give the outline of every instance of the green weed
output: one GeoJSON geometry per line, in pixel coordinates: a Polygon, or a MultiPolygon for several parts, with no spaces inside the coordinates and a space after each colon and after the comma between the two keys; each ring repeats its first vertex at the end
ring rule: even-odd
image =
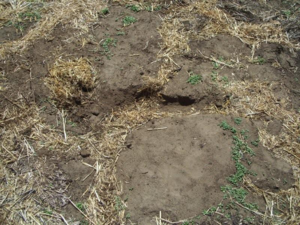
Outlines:
{"type": "Polygon", "coordinates": [[[107,8],[103,8],[105,9],[101,10],[102,15],[108,15],[109,13],[109,9],[107,8]]]}
{"type": "Polygon", "coordinates": [[[117,36],[122,36],[126,34],[125,32],[119,31],[118,33],[117,31],[117,36]]]}
{"type": "Polygon", "coordinates": [[[115,199],[115,210],[119,212],[125,209],[125,206],[120,198],[121,197],[116,196],[115,199]]]}
{"type": "Polygon", "coordinates": [[[124,26],[128,26],[138,21],[137,20],[137,19],[131,16],[126,16],[123,20],[123,22],[124,26]]]}
{"type": "Polygon", "coordinates": [[[145,9],[146,11],[150,12],[154,11],[158,11],[162,9],[162,6],[159,5],[152,8],[152,6],[148,5],[150,6],[146,6],[145,9]]]}
{"type": "Polygon", "coordinates": [[[216,62],[212,62],[213,67],[216,71],[217,70],[220,68],[220,64],[216,62]]]}
{"type": "Polygon", "coordinates": [[[257,147],[259,143],[259,139],[258,139],[254,141],[251,141],[251,143],[253,146],[257,147]]]}
{"type": "Polygon", "coordinates": [[[197,84],[202,81],[202,76],[198,74],[194,74],[193,72],[190,72],[190,76],[187,81],[187,83],[189,83],[193,85],[197,84]]]}
{"type": "Polygon", "coordinates": [[[223,130],[229,130],[234,134],[238,131],[233,127],[229,125],[226,121],[222,121],[219,125],[223,130]]]}
{"type": "Polygon", "coordinates": [[[43,212],[48,215],[52,215],[54,213],[50,210],[46,209],[44,209],[43,212]]]}
{"type": "Polygon", "coordinates": [[[283,15],[285,15],[287,18],[288,20],[290,18],[292,14],[291,10],[284,10],[282,11],[283,15]]]}
{"type": "Polygon", "coordinates": [[[84,207],[83,203],[79,203],[81,202],[77,203],[76,202],[76,207],[82,211],[85,211],[85,207],[84,207]]]}
{"type": "Polygon", "coordinates": [[[226,84],[230,83],[229,82],[229,80],[227,76],[223,76],[222,79],[222,81],[226,84]]]}
{"type": "Polygon", "coordinates": [[[253,223],[254,221],[254,217],[247,217],[243,219],[243,222],[246,223],[253,223]]]}
{"type": "Polygon", "coordinates": [[[234,118],[234,120],[235,124],[240,125],[242,121],[242,119],[240,118],[234,118]]]}
{"type": "Polygon", "coordinates": [[[217,79],[218,73],[216,71],[212,71],[211,76],[212,81],[216,81],[217,79]]]}
{"type": "Polygon", "coordinates": [[[226,194],[224,194],[224,199],[228,199],[229,198],[233,199],[240,204],[247,208],[251,210],[257,210],[258,208],[257,204],[253,203],[247,203],[245,200],[248,193],[245,189],[241,188],[235,188],[229,185],[225,186],[222,186],[221,189],[222,192],[226,194]]]}
{"type": "Polygon", "coordinates": [[[116,39],[112,38],[106,38],[102,44],[103,50],[104,48],[104,53],[107,57],[109,60],[112,55],[110,52],[110,47],[112,46],[116,47],[117,41],[116,39]]]}
{"type": "Polygon", "coordinates": [[[80,225],[89,225],[89,222],[86,220],[81,220],[79,224],[80,225]]]}
{"type": "Polygon", "coordinates": [[[130,8],[131,10],[135,12],[139,12],[141,10],[139,6],[135,5],[126,5],[126,8],[130,8]]]}
{"type": "Polygon", "coordinates": [[[42,18],[41,17],[41,16],[39,12],[34,11],[34,12],[29,11],[27,12],[23,12],[18,14],[19,18],[23,20],[36,21],[42,18]]]}
{"type": "Polygon", "coordinates": [[[251,62],[261,65],[263,65],[266,61],[263,57],[259,56],[251,62]]]}
{"type": "Polygon", "coordinates": [[[240,133],[244,139],[244,140],[248,139],[248,135],[247,134],[249,131],[246,129],[244,129],[240,131],[240,133]]]}
{"type": "Polygon", "coordinates": [[[216,212],[217,208],[216,207],[212,207],[208,209],[203,211],[203,213],[202,211],[203,215],[210,216],[214,213],[216,212]]]}

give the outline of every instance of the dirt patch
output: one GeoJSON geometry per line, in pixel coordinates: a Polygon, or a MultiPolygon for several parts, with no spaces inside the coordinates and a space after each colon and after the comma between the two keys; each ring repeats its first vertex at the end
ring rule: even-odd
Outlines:
{"type": "Polygon", "coordinates": [[[13,25],[9,25],[3,26],[0,30],[0,44],[7,42],[14,41],[26,35],[26,34],[31,28],[35,23],[36,22],[25,22],[19,23],[21,22],[18,22],[13,25]]]}
{"type": "Polygon", "coordinates": [[[215,86],[211,80],[211,74],[213,67],[210,62],[204,62],[198,59],[180,59],[179,65],[181,66],[180,71],[175,74],[170,75],[170,80],[161,93],[162,96],[166,102],[172,103],[177,102],[181,105],[190,105],[196,103],[202,108],[211,103],[221,106],[225,100],[226,96],[215,86]],[[194,76],[199,76],[199,81],[194,84],[188,82],[189,78],[194,76]]]}
{"type": "Polygon", "coordinates": [[[162,95],[167,102],[178,102],[182,105],[189,105],[197,102],[201,109],[207,104],[212,103],[219,107],[227,100],[226,87],[233,81],[253,81],[258,80],[262,82],[278,82],[273,87],[275,96],[279,101],[282,99],[289,99],[292,103],[288,106],[297,111],[300,107],[299,96],[299,92],[297,91],[300,87],[299,76],[300,76],[298,54],[278,44],[270,44],[264,43],[256,50],[253,56],[250,47],[241,42],[238,38],[226,35],[219,35],[206,41],[190,41],[190,52],[181,57],[174,57],[179,69],[169,76],[170,80],[162,92],[162,95]],[[201,80],[196,84],[192,85],[188,81],[192,74],[201,76],[201,80]]]}
{"type": "Polygon", "coordinates": [[[289,35],[291,39],[299,40],[300,36],[299,23],[299,4],[296,0],[284,1],[280,1],[276,0],[265,2],[267,1],[240,1],[238,0],[234,1],[220,0],[218,6],[227,12],[232,16],[238,21],[242,21],[256,23],[260,23],[274,21],[279,21],[282,25],[284,29],[289,35]]]}
{"type": "MultiPolygon", "coordinates": [[[[185,117],[164,119],[150,122],[134,131],[127,144],[128,148],[121,153],[118,163],[118,176],[123,181],[124,193],[124,198],[128,199],[127,203],[131,221],[140,224],[153,224],[153,217],[158,216],[160,211],[168,218],[172,221],[176,221],[201,215],[203,211],[222,202],[223,194],[219,188],[227,184],[227,178],[236,171],[232,158],[232,135],[218,127],[223,120],[233,122],[233,118],[214,115],[196,115],[185,117]]],[[[293,183],[291,167],[285,162],[272,157],[270,152],[261,147],[253,148],[257,155],[248,159],[252,162],[250,170],[258,174],[250,177],[255,185],[263,189],[269,190],[289,188],[293,183]],[[265,175],[271,172],[274,179],[270,179],[265,175]]],[[[257,139],[257,129],[246,121],[239,125],[235,125],[241,130],[248,130],[249,141],[257,139]]],[[[254,200],[246,198],[249,202],[254,200]]]]}
{"type": "Polygon", "coordinates": [[[145,76],[153,77],[157,75],[161,63],[155,59],[160,49],[159,43],[160,39],[157,29],[161,21],[158,15],[152,12],[136,13],[124,7],[116,6],[109,7],[109,14],[100,16],[98,23],[93,26],[90,32],[79,38],[74,38],[74,30],[66,28],[59,24],[54,30],[52,34],[45,39],[37,40],[34,45],[25,52],[23,56],[13,56],[0,66],[8,78],[9,86],[5,87],[13,92],[8,91],[6,95],[10,99],[16,98],[18,93],[22,93],[28,101],[36,101],[40,107],[47,107],[46,113],[49,114],[53,108],[48,103],[51,98],[51,93],[45,85],[44,79],[49,77],[49,71],[53,70],[57,55],[62,55],[63,59],[72,61],[82,57],[86,57],[94,68],[96,84],[92,93],[84,93],[79,103],[69,107],[69,113],[75,122],[85,119],[87,128],[100,122],[107,113],[111,112],[112,108],[118,107],[126,103],[134,101],[138,94],[138,90],[142,87],[145,76]],[[133,18],[137,21],[131,24],[124,25],[124,18],[133,18]]]}
{"type": "Polygon", "coordinates": [[[6,41],[12,41],[21,37],[22,37],[22,33],[21,32],[17,32],[15,27],[2,27],[4,28],[0,29],[0,43],[2,43],[6,41]]]}

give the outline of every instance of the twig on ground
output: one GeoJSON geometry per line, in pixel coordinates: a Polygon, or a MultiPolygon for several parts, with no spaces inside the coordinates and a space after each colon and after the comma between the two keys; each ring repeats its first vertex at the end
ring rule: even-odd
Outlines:
{"type": "Polygon", "coordinates": [[[66,225],[69,225],[65,218],[64,218],[62,214],[59,214],[59,215],[63,221],[66,225]]]}
{"type": "Polygon", "coordinates": [[[199,52],[202,56],[203,57],[206,59],[211,60],[209,61],[213,61],[219,64],[232,68],[234,68],[234,66],[226,63],[219,60],[218,60],[212,56],[210,57],[205,56],[200,50],[198,50],[199,52]]]}
{"type": "Polygon", "coordinates": [[[65,143],[67,140],[67,135],[65,126],[66,124],[66,117],[63,109],[61,113],[62,121],[63,128],[65,143]]]}
{"type": "Polygon", "coordinates": [[[160,128],[151,128],[147,129],[147,131],[151,131],[160,130],[164,130],[168,128],[166,127],[162,127],[160,128]]]}
{"type": "Polygon", "coordinates": [[[97,225],[83,212],[81,212],[83,211],[79,209],[70,198],[68,198],[69,202],[80,212],[83,216],[91,222],[91,224],[97,225]]]}

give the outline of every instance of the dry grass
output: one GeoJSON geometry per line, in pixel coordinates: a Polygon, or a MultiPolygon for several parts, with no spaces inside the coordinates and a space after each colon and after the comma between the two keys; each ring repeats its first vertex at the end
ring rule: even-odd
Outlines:
{"type": "Polygon", "coordinates": [[[41,12],[41,18],[21,39],[14,41],[2,44],[0,50],[0,59],[5,57],[8,53],[19,53],[23,51],[37,39],[49,36],[55,27],[59,24],[65,25],[74,29],[74,37],[77,37],[87,32],[91,23],[92,23],[98,19],[97,13],[106,5],[101,1],[95,1],[89,0],[85,1],[81,0],[80,1],[70,0],[54,1],[38,3],[33,3],[22,0],[20,1],[11,1],[11,3],[2,9],[0,20],[0,27],[4,26],[5,23],[11,20],[15,20],[19,13],[24,12],[32,5],[38,7],[41,12]],[[39,7],[41,3],[42,7],[39,7]]]}
{"type": "Polygon", "coordinates": [[[232,16],[221,10],[217,6],[217,0],[213,0],[211,1],[195,1],[183,7],[174,6],[169,14],[163,18],[163,23],[159,31],[164,41],[164,54],[168,54],[170,56],[180,53],[188,52],[190,50],[188,44],[189,40],[207,40],[219,34],[228,34],[238,38],[245,43],[257,47],[261,42],[279,43],[291,48],[300,49],[300,43],[290,41],[279,22],[271,22],[260,24],[254,24],[236,21],[232,16]],[[199,23],[200,22],[194,19],[200,15],[206,19],[205,21],[201,21],[202,25],[201,30],[194,30],[186,31],[184,28],[183,22],[199,23]]]}
{"type": "Polygon", "coordinates": [[[73,59],[75,60],[64,61],[60,59],[57,60],[49,71],[49,76],[45,80],[46,85],[51,91],[55,100],[59,103],[64,105],[71,104],[75,101],[77,102],[81,102],[81,98],[84,92],[90,91],[94,88],[95,84],[95,72],[86,58],[73,59]]]}
{"type": "MultiPolygon", "coordinates": [[[[64,157],[78,154],[78,145],[82,149],[90,149],[96,162],[91,166],[95,171],[93,182],[85,192],[90,193],[85,203],[86,209],[83,217],[92,224],[106,224],[121,223],[124,218],[124,210],[115,211],[116,197],[123,191],[115,175],[115,163],[120,153],[124,147],[127,134],[133,129],[150,120],[172,115],[165,112],[159,112],[158,105],[155,101],[150,100],[132,104],[113,113],[103,121],[104,133],[88,133],[84,135],[74,135],[70,133],[65,134],[63,123],[65,115],[58,111],[57,116],[59,127],[53,128],[49,125],[44,123],[40,115],[40,110],[34,106],[28,107],[21,102],[16,103],[22,108],[14,107],[3,112],[1,122],[2,144],[0,154],[1,158],[0,171],[1,215],[6,224],[24,224],[35,223],[60,224],[63,218],[67,221],[71,221],[69,215],[62,214],[59,209],[62,201],[67,203],[71,200],[67,194],[68,186],[65,182],[57,186],[51,187],[45,184],[49,182],[48,178],[49,170],[52,166],[51,162],[46,161],[41,157],[35,157],[45,148],[58,160],[64,155],[64,157]]],[[[64,174],[52,174],[59,180],[67,179],[64,174]]]]}

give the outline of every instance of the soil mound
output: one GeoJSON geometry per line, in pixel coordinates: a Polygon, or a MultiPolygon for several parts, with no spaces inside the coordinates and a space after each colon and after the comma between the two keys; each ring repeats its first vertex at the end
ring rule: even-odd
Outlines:
{"type": "MultiPolygon", "coordinates": [[[[164,217],[175,221],[192,217],[202,214],[202,211],[222,202],[223,196],[220,187],[228,184],[227,178],[236,171],[232,156],[232,134],[218,127],[222,121],[230,121],[233,125],[232,118],[214,115],[193,115],[187,117],[163,119],[159,121],[153,121],[134,131],[128,141],[126,150],[122,152],[118,162],[118,174],[124,185],[124,195],[128,201],[128,208],[132,222],[140,224],[153,224],[153,217],[158,216],[160,210],[164,217]]],[[[268,151],[258,146],[254,149],[256,156],[250,158],[252,162],[250,169],[258,175],[251,178],[260,188],[271,189],[286,188],[294,181],[288,180],[291,175],[291,169],[288,164],[272,157],[268,151]],[[268,179],[265,175],[271,172],[274,179],[268,179]]],[[[246,121],[237,126],[241,130],[248,130],[249,140],[257,139],[255,127],[246,121]]]]}

